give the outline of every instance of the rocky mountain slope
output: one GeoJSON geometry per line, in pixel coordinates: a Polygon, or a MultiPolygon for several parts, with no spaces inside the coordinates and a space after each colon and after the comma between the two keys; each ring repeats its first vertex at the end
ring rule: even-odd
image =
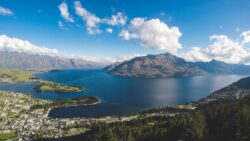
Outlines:
{"type": "Polygon", "coordinates": [[[164,77],[177,76],[181,76],[200,75],[205,74],[205,71],[194,65],[193,63],[187,62],[183,59],[170,54],[171,53],[164,53],[166,54],[154,55],[149,55],[142,57],[137,57],[131,60],[123,62],[118,65],[116,64],[111,66],[107,68],[111,74],[116,75],[126,76],[145,77],[164,77]]]}
{"type": "Polygon", "coordinates": [[[69,69],[88,68],[99,68],[104,66],[104,64],[81,59],[72,59],[55,56],[40,55],[34,54],[24,53],[14,52],[0,51],[0,67],[15,69],[24,69],[29,70],[27,69],[41,70],[60,69],[69,69]]]}
{"type": "Polygon", "coordinates": [[[250,74],[250,66],[246,65],[238,64],[229,64],[219,61],[213,60],[209,62],[188,62],[183,59],[173,55],[169,53],[164,53],[166,54],[153,55],[149,55],[142,57],[137,57],[128,61],[113,64],[107,67],[106,68],[107,71],[114,75],[126,76],[135,77],[161,77],[180,76],[184,76],[199,75],[211,73],[212,74],[236,74],[245,75],[250,74]]]}

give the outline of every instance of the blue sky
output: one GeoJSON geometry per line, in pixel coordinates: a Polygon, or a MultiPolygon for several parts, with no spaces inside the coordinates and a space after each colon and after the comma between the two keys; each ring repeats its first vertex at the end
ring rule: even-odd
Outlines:
{"type": "MultiPolygon", "coordinates": [[[[236,48],[238,40],[241,40],[241,35],[245,31],[247,32],[250,28],[250,1],[246,0],[154,0],[80,0],[81,7],[86,10],[91,14],[100,19],[108,19],[119,12],[126,18],[126,23],[122,25],[112,25],[105,23],[97,24],[97,28],[102,32],[92,35],[88,32],[86,22],[83,18],[76,13],[75,4],[76,1],[68,0],[0,0],[0,6],[11,11],[11,14],[0,14],[0,35],[5,35],[11,38],[15,37],[24,40],[26,40],[38,46],[57,49],[61,54],[72,54],[88,56],[100,58],[110,56],[116,56],[136,54],[153,54],[172,51],[171,46],[175,46],[170,43],[166,42],[162,42],[163,49],[157,44],[150,44],[151,41],[142,37],[137,37],[142,34],[136,29],[131,29],[131,22],[135,18],[139,18],[144,19],[145,24],[153,19],[157,19],[161,23],[166,25],[170,29],[177,27],[181,35],[173,37],[168,33],[157,36],[157,32],[151,33],[157,37],[164,37],[165,35],[177,41],[181,46],[172,53],[182,56],[189,56],[189,60],[200,60],[205,61],[209,59],[215,58],[223,61],[235,63],[247,63],[242,61],[248,60],[248,50],[244,58],[237,58],[238,56],[226,60],[225,56],[228,57],[228,52],[222,57],[204,50],[199,52],[207,58],[197,57],[190,59],[190,55],[185,55],[194,47],[199,47],[200,50],[207,48],[216,44],[214,48],[218,49],[216,42],[227,42],[227,39],[217,36],[215,38],[215,42],[208,38],[214,35],[222,35],[227,37],[232,43],[232,48],[236,48]],[[58,7],[62,3],[66,4],[68,8],[68,12],[73,20],[73,23],[62,16],[58,7]],[[130,38],[126,40],[120,34],[123,29],[130,33],[130,38]],[[109,33],[105,32],[107,28],[112,28],[113,32],[109,33]],[[60,21],[64,27],[59,27],[58,22],[60,21]],[[139,35],[134,38],[133,34],[139,35]]],[[[245,49],[249,46],[240,42],[240,46],[245,49]]],[[[154,25],[156,21],[153,22],[147,26],[154,25]]],[[[191,57],[198,54],[192,53],[191,57]]],[[[239,50],[239,54],[243,53],[239,50]]]]}

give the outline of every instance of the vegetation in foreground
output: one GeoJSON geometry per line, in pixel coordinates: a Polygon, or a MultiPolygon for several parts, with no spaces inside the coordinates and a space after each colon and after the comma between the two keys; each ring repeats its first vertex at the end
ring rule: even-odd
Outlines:
{"type": "Polygon", "coordinates": [[[9,132],[7,133],[0,133],[0,141],[5,141],[9,139],[15,138],[17,135],[17,133],[15,132],[9,132]]]}
{"type": "Polygon", "coordinates": [[[213,102],[209,104],[195,110],[196,111],[181,114],[174,117],[155,117],[144,119],[137,120],[133,120],[128,122],[120,122],[108,124],[103,124],[105,123],[95,125],[92,129],[84,134],[68,138],[64,138],[61,140],[73,140],[104,141],[167,141],[175,141],[179,140],[184,141],[250,141],[250,97],[247,97],[240,100],[232,101],[221,101],[213,102]]]}
{"type": "Polygon", "coordinates": [[[71,86],[58,83],[50,82],[46,82],[42,83],[34,88],[37,91],[41,91],[56,92],[82,92],[84,89],[77,86],[71,86]]]}

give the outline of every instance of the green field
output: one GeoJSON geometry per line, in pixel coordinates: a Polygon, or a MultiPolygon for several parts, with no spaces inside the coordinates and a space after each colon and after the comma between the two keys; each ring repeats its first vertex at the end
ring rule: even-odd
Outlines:
{"type": "Polygon", "coordinates": [[[0,141],[5,141],[9,139],[15,138],[17,136],[16,132],[11,132],[7,133],[0,133],[0,141]]]}
{"type": "Polygon", "coordinates": [[[2,68],[0,68],[0,83],[1,81],[6,82],[26,82],[34,80],[33,75],[33,73],[29,71],[19,70],[13,70],[2,68]]]}

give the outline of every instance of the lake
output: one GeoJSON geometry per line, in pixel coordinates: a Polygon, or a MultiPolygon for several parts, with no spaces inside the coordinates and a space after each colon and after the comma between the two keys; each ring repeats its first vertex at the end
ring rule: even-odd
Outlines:
{"type": "Polygon", "coordinates": [[[36,76],[40,78],[70,85],[74,85],[84,87],[86,91],[79,93],[64,93],[66,94],[49,92],[35,92],[32,88],[38,84],[32,83],[0,84],[0,89],[26,93],[31,94],[37,98],[53,100],[65,98],[72,98],[82,96],[96,96],[102,100],[102,103],[94,106],[84,106],[61,108],[55,108],[49,113],[49,117],[55,118],[94,117],[130,114],[154,107],[172,105],[195,101],[205,97],[212,92],[230,84],[245,76],[237,75],[210,75],[189,77],[171,78],[134,78],[114,76],[109,74],[103,70],[64,70],[57,72],[52,72],[37,74],[36,76]]]}

